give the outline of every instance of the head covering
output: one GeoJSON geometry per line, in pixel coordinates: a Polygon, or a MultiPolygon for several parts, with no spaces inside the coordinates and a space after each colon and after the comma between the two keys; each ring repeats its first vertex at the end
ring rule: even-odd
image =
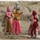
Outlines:
{"type": "Polygon", "coordinates": [[[19,11],[20,10],[19,3],[16,2],[15,5],[15,7],[14,7],[12,12],[19,11]]]}
{"type": "Polygon", "coordinates": [[[35,20],[38,21],[38,18],[35,16],[37,15],[36,11],[33,11],[32,14],[35,20]]]}
{"type": "Polygon", "coordinates": [[[19,4],[18,2],[14,3],[16,4],[15,7],[16,10],[19,10],[20,9],[19,4]]]}
{"type": "Polygon", "coordinates": [[[7,6],[7,12],[10,12],[11,11],[9,6],[8,8],[7,6]]]}
{"type": "Polygon", "coordinates": [[[32,14],[34,16],[37,14],[36,11],[33,11],[32,14]]]}

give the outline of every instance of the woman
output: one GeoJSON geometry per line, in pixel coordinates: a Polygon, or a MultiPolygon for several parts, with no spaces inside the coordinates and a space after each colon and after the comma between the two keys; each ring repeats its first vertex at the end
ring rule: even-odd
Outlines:
{"type": "Polygon", "coordinates": [[[31,36],[31,37],[35,37],[36,38],[38,31],[38,23],[39,19],[37,13],[34,11],[33,10],[31,17],[32,17],[30,26],[28,32],[31,36]]]}
{"type": "Polygon", "coordinates": [[[20,22],[19,23],[20,19],[20,15],[23,13],[18,11],[21,11],[18,9],[14,9],[12,15],[13,20],[12,23],[12,33],[17,35],[21,33],[20,22]]]}
{"type": "Polygon", "coordinates": [[[12,19],[11,15],[12,15],[9,7],[7,7],[7,10],[5,14],[4,20],[4,24],[5,28],[4,26],[5,32],[5,33],[9,33],[10,35],[11,31],[12,19]]]}

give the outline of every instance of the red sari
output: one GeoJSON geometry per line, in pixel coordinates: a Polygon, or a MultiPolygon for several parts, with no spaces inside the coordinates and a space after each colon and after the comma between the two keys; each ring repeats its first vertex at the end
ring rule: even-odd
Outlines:
{"type": "Polygon", "coordinates": [[[18,35],[16,34],[20,34],[21,33],[20,24],[17,18],[14,18],[12,24],[12,33],[18,35]]]}
{"type": "Polygon", "coordinates": [[[28,32],[31,36],[34,36],[35,34],[35,38],[38,33],[38,18],[36,17],[36,13],[37,12],[33,11],[32,16],[33,19],[32,19],[28,32]]]}

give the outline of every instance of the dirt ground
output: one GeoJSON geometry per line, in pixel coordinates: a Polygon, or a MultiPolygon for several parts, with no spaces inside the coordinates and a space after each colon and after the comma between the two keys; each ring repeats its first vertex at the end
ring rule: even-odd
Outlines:
{"type": "MultiPolygon", "coordinates": [[[[1,25],[1,21],[0,24],[0,40],[40,40],[40,34],[38,35],[36,39],[31,38],[31,36],[27,35],[27,33],[30,23],[29,21],[21,21],[20,23],[22,31],[22,33],[18,35],[8,35],[10,34],[6,35],[2,32],[2,28],[3,28],[1,25]],[[23,26],[23,24],[24,24],[24,25],[23,26]]],[[[39,33],[40,31],[40,27],[39,28],[39,33]]],[[[38,25],[40,26],[40,24],[38,25]]],[[[40,22],[39,21],[39,23],[40,23],[40,22]]]]}

